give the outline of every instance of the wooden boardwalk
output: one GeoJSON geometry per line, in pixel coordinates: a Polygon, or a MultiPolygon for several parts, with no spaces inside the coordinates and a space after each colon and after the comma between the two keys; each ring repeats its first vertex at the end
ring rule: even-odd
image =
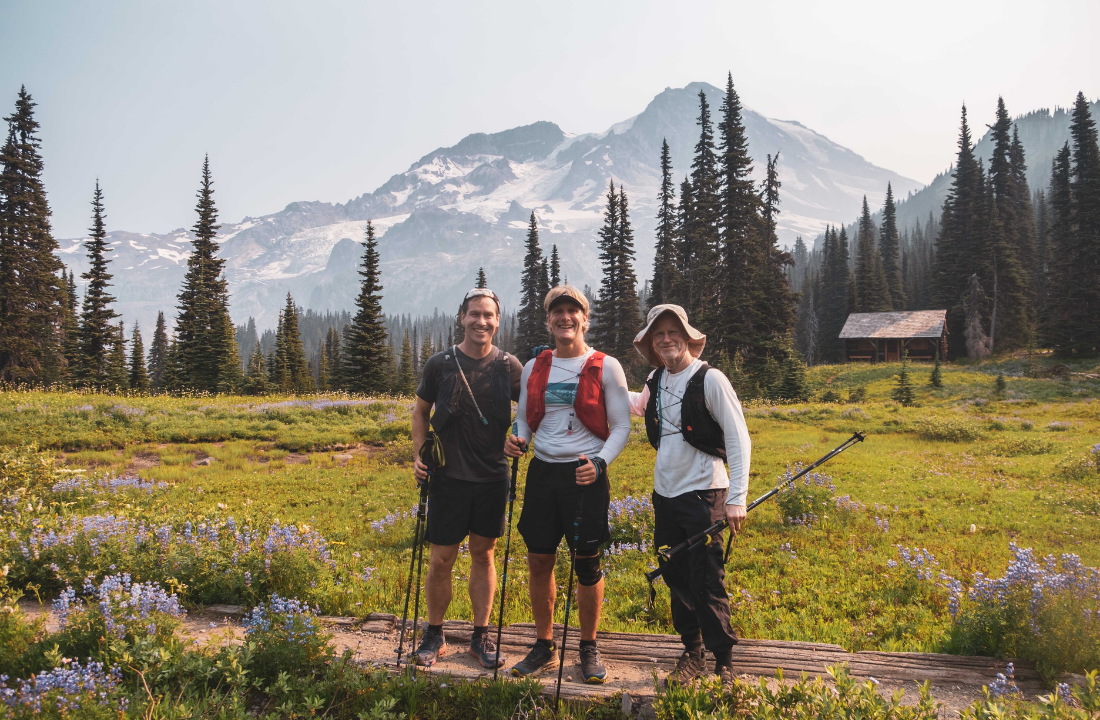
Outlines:
{"type": "MultiPolygon", "coordinates": [[[[990,684],[999,672],[1003,672],[1008,661],[991,658],[924,653],[896,653],[873,651],[848,652],[835,644],[743,639],[733,649],[734,672],[751,677],[774,677],[779,667],[788,679],[801,675],[827,677],[825,666],[846,664],[854,678],[876,678],[886,689],[907,688],[907,698],[916,699],[916,685],[931,680],[938,701],[947,690],[959,691],[963,707],[980,692],[981,686],[990,684]]],[[[673,668],[683,649],[678,635],[602,632],[597,635],[604,662],[622,682],[611,680],[606,685],[587,685],[577,682],[564,682],[561,696],[570,699],[607,697],[620,692],[629,693],[634,703],[649,701],[654,694],[653,669],[662,677],[673,668]]],[[[504,627],[500,651],[510,658],[509,666],[524,655],[535,639],[534,624],[518,623],[504,627]]],[[[418,668],[417,672],[473,679],[493,675],[471,662],[442,661],[432,668],[418,668]]],[[[373,614],[357,626],[361,632],[385,635],[396,647],[400,620],[391,614],[373,614]]],[[[1034,696],[1044,690],[1033,663],[1014,659],[1016,684],[1025,695],[1034,696]]],[[[473,625],[466,621],[447,621],[443,629],[452,651],[469,643],[473,625]]],[[[570,626],[565,673],[570,676],[578,649],[579,629],[570,626]]],[[[387,656],[362,658],[363,662],[397,670],[391,648],[387,656]]],[[[543,694],[554,695],[556,673],[542,676],[543,694]]],[[[555,625],[555,638],[560,638],[561,624],[555,625]]],[[[948,706],[960,706],[949,701],[948,706]]]]}

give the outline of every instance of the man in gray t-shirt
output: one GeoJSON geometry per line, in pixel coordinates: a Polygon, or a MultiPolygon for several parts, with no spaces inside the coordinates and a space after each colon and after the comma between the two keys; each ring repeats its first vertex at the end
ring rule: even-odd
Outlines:
{"type": "MultiPolygon", "coordinates": [[[[511,402],[518,399],[521,368],[517,359],[491,344],[500,322],[499,298],[489,289],[474,289],[464,298],[459,317],[466,333],[463,342],[431,357],[425,365],[412,416],[412,441],[417,450],[424,444],[429,424],[441,440],[446,463],[434,472],[428,487],[427,539],[431,546],[426,588],[429,627],[413,656],[416,663],[430,666],[448,650],[441,627],[452,596],[451,573],[461,544],[468,536],[471,569],[468,583],[474,626],[469,652],[487,669],[506,662],[487,633],[496,580],[494,544],[504,532],[509,470],[502,448],[511,422],[511,402]]],[[[428,475],[417,451],[414,473],[422,482],[428,475]]]]}

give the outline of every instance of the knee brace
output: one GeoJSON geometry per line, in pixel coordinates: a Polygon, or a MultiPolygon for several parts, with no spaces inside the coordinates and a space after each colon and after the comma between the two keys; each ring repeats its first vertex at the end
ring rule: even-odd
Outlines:
{"type": "Polygon", "coordinates": [[[603,576],[600,564],[601,556],[598,554],[591,557],[576,557],[574,565],[579,584],[583,586],[593,586],[599,583],[603,576]]]}

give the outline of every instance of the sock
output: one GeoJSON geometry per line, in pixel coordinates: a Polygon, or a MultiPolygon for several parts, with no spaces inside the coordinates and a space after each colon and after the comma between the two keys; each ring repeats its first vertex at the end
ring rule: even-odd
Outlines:
{"type": "Polygon", "coordinates": [[[581,648],[590,646],[595,647],[598,643],[594,640],[589,641],[581,640],[579,644],[581,648]]]}
{"type": "Polygon", "coordinates": [[[714,652],[716,666],[725,666],[732,665],[732,649],[726,649],[714,652]]]}
{"type": "Polygon", "coordinates": [[[486,635],[488,631],[488,626],[474,626],[473,631],[473,638],[478,638],[486,635]]]}
{"type": "Polygon", "coordinates": [[[537,639],[535,644],[540,644],[551,649],[551,650],[555,648],[554,643],[552,639],[548,640],[541,639],[537,639]]]}
{"type": "Polygon", "coordinates": [[[700,635],[690,639],[681,638],[686,650],[694,654],[702,654],[704,650],[703,641],[701,635],[700,635]]]}
{"type": "Polygon", "coordinates": [[[442,635],[444,631],[442,630],[443,626],[442,624],[437,625],[433,625],[429,624],[428,627],[428,631],[434,633],[442,635]]]}

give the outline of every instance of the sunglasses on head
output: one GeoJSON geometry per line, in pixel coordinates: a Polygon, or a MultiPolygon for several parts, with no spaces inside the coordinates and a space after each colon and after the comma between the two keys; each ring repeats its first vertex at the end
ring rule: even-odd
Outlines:
{"type": "Polygon", "coordinates": [[[489,297],[495,301],[499,306],[500,300],[496,293],[487,288],[476,288],[469,291],[465,296],[463,302],[464,303],[473,298],[482,296],[489,297]]]}

